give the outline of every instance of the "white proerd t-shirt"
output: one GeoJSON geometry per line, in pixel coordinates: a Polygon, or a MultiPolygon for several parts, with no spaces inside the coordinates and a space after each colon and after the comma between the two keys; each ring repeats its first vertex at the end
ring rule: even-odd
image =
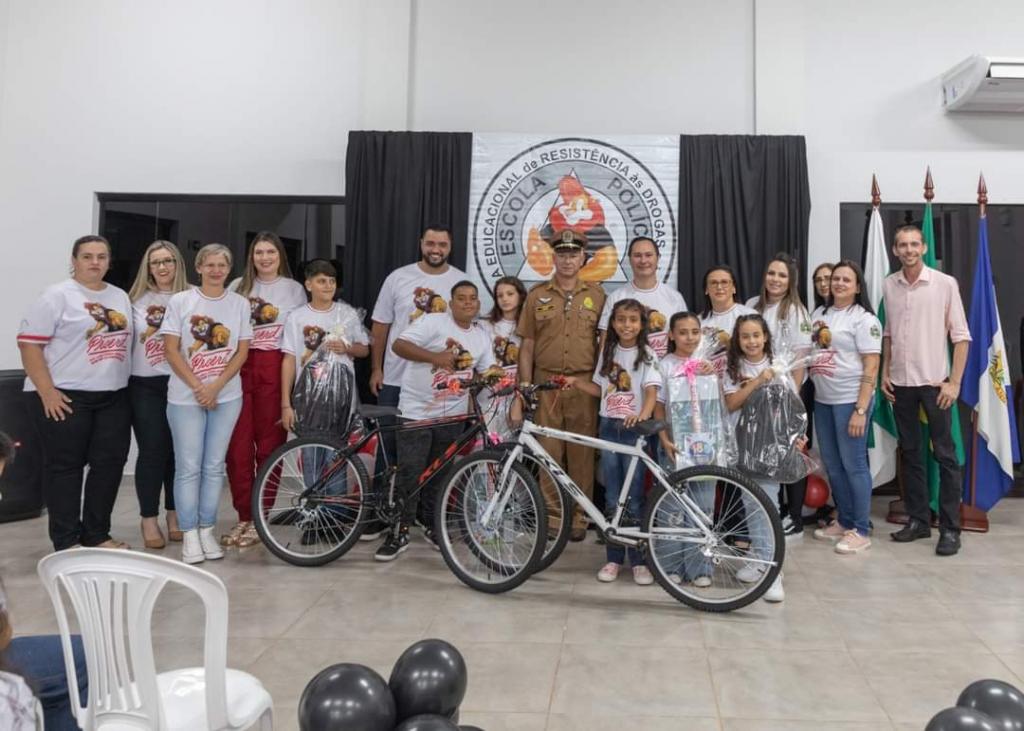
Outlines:
{"type": "Polygon", "coordinates": [[[660,390],[662,385],[662,379],[657,359],[649,348],[646,360],[636,369],[635,364],[638,351],[637,347],[625,348],[617,345],[612,356],[613,364],[608,376],[601,375],[603,364],[600,358],[592,380],[601,388],[599,412],[600,416],[615,419],[620,419],[639,414],[642,408],[644,399],[644,390],[649,386],[654,386],[660,390]]]}
{"type": "Polygon", "coordinates": [[[685,357],[681,357],[673,353],[668,353],[662,357],[659,364],[662,380],[662,384],[657,397],[657,402],[663,404],[667,402],[669,379],[680,376],[682,366],[691,358],[685,357]]]}
{"type": "MultiPolygon", "coordinates": [[[[317,310],[309,303],[291,312],[286,323],[282,344],[282,351],[294,357],[296,372],[302,368],[322,343],[325,336],[337,325],[347,321],[351,317],[358,321],[359,316],[356,310],[345,302],[335,301],[328,310],[317,310]]],[[[357,333],[347,333],[348,338],[352,344],[361,344],[368,345],[369,341],[364,328],[360,327],[357,333]]],[[[346,354],[341,357],[344,362],[354,369],[354,364],[350,355],[346,354]]]]}
{"type": "Polygon", "coordinates": [[[385,279],[375,305],[371,318],[375,322],[390,325],[384,361],[384,385],[402,386],[406,361],[393,354],[392,345],[411,324],[426,314],[447,312],[452,285],[467,278],[464,272],[452,266],[445,273],[436,275],[425,273],[416,262],[395,270],[385,279]]]}
{"type": "MultiPolygon", "coordinates": [[[[17,342],[43,346],[43,354],[54,386],[59,389],[94,391],[113,391],[126,387],[131,369],[130,349],[133,332],[131,305],[126,292],[105,282],[103,290],[90,290],[71,278],[46,288],[40,298],[33,303],[20,324],[17,336],[17,342]]],[[[38,390],[27,377],[24,386],[25,392],[38,390]]]]}
{"type": "MultiPolygon", "coordinates": [[[[790,348],[797,352],[808,351],[811,346],[811,329],[809,316],[805,308],[794,306],[789,307],[785,320],[780,323],[779,316],[779,303],[766,304],[761,314],[765,320],[773,340],[773,349],[779,353],[783,342],[788,342],[790,348]]],[[[754,308],[758,298],[754,297],[747,302],[747,306],[754,308]]]]}
{"type": "Polygon", "coordinates": [[[882,329],[878,318],[856,303],[843,308],[830,307],[826,312],[822,307],[815,311],[812,326],[815,342],[814,361],[810,368],[810,375],[815,385],[815,400],[828,405],[855,403],[858,397],[863,369],[862,356],[866,354],[880,354],[882,341],[882,329]]]}
{"type": "Polygon", "coordinates": [[[648,317],[648,344],[659,358],[666,355],[669,335],[668,328],[672,315],[678,312],[686,311],[687,307],[684,297],[676,290],[663,283],[659,283],[652,289],[644,290],[637,287],[630,282],[614,290],[607,298],[598,323],[598,330],[607,330],[612,309],[616,302],[625,299],[636,299],[646,308],[648,317]]]}
{"type": "Polygon", "coordinates": [[[723,375],[727,362],[727,348],[735,326],[736,320],[743,315],[757,314],[754,309],[738,303],[726,311],[718,312],[713,311],[707,316],[700,319],[703,335],[717,333],[724,347],[710,360],[716,374],[723,375]]]}
{"type": "Polygon", "coordinates": [[[131,375],[139,377],[169,376],[170,369],[166,361],[163,339],[159,334],[167,306],[174,293],[149,290],[133,303],[134,331],[132,357],[131,375]]]}
{"type": "MultiPolygon", "coordinates": [[[[252,339],[253,334],[248,300],[234,292],[226,291],[218,298],[209,298],[198,288],[175,294],[168,304],[159,334],[180,336],[180,352],[186,363],[200,381],[207,383],[219,377],[238,349],[238,342],[252,339]]],[[[168,403],[180,405],[197,405],[191,387],[172,372],[168,389],[168,403]]],[[[223,387],[217,397],[219,403],[227,402],[243,397],[240,378],[237,372],[223,387]]]]}
{"type": "Polygon", "coordinates": [[[491,349],[491,342],[484,330],[474,323],[468,328],[461,328],[448,312],[424,315],[404,331],[401,339],[431,352],[450,350],[457,355],[456,370],[438,369],[426,362],[408,362],[402,380],[399,407],[403,417],[416,420],[463,414],[469,409],[467,392],[450,393],[443,390],[451,378],[467,379],[493,365],[495,361],[491,349]]]}
{"type": "MultiPolygon", "coordinates": [[[[285,322],[292,311],[305,305],[307,301],[303,286],[296,281],[279,276],[272,281],[266,282],[256,279],[250,292],[247,296],[250,307],[250,313],[253,335],[250,345],[251,349],[268,351],[281,350],[285,322]]],[[[233,292],[237,291],[242,279],[235,279],[228,288],[233,292]]]]}
{"type": "MultiPolygon", "coordinates": [[[[505,377],[517,382],[518,361],[521,338],[515,334],[518,321],[502,319],[496,323],[486,320],[480,320],[477,324],[487,335],[495,365],[503,369],[505,377]]],[[[507,421],[507,414],[513,395],[502,397],[495,403],[490,390],[484,389],[479,394],[478,401],[482,410],[487,416],[489,430],[504,437],[511,435],[511,429],[507,421]]]]}

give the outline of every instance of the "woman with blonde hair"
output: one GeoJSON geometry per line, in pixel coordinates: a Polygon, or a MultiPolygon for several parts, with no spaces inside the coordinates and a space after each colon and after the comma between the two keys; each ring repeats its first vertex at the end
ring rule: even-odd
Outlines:
{"type": "Polygon", "coordinates": [[[246,359],[252,334],[249,305],[244,298],[226,289],[232,261],[230,249],[220,244],[207,244],[196,255],[196,269],[200,277],[200,285],[171,296],[159,333],[164,339],[166,360],[171,369],[168,390],[167,419],[173,436],[175,459],[174,500],[183,534],[182,560],[188,564],[223,558],[223,552],[214,534],[220,493],[223,484],[225,454],[242,405],[242,387],[238,373],[246,359]]]}
{"type": "Polygon", "coordinates": [[[138,446],[138,453],[135,469],[135,486],[140,508],[142,538],[146,548],[163,548],[167,543],[158,523],[160,494],[163,489],[168,536],[171,541],[181,541],[182,534],[179,528],[173,500],[174,452],[170,428],[167,422],[167,393],[170,371],[165,358],[163,338],[158,335],[171,296],[188,288],[183,258],[177,247],[169,241],[157,240],[150,244],[145,251],[129,294],[133,309],[134,330],[132,360],[129,390],[132,412],[132,426],[138,446]]]}

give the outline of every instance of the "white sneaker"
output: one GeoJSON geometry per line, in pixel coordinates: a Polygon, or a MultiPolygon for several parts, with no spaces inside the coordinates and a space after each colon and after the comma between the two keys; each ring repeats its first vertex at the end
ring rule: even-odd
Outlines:
{"type": "Polygon", "coordinates": [[[702,575],[695,578],[692,583],[694,587],[701,588],[709,588],[712,584],[712,578],[706,575],[702,575]]]}
{"type": "Polygon", "coordinates": [[[183,531],[182,550],[181,560],[187,564],[195,564],[203,562],[206,559],[200,542],[199,533],[197,529],[183,531]]]}
{"type": "Polygon", "coordinates": [[[743,583],[756,583],[760,578],[764,570],[761,564],[751,563],[748,562],[736,572],[736,578],[743,583]]]}
{"type": "Polygon", "coordinates": [[[215,560],[223,558],[224,552],[219,542],[214,534],[215,526],[201,527],[198,530],[198,535],[201,551],[205,559],[210,560],[215,560]]]}
{"type": "Polygon", "coordinates": [[[604,583],[615,582],[622,567],[620,563],[608,562],[601,568],[597,574],[597,580],[604,583]]]}
{"type": "Polygon", "coordinates": [[[780,572],[773,583],[763,595],[762,597],[766,602],[775,603],[783,602],[785,598],[785,594],[782,581],[783,577],[782,572],[780,572]]]}
{"type": "Polygon", "coordinates": [[[654,580],[652,575],[646,566],[639,565],[631,567],[634,581],[637,585],[645,586],[653,584],[654,580]]]}
{"type": "Polygon", "coordinates": [[[672,573],[668,575],[669,580],[674,584],[679,585],[683,584],[683,579],[681,575],[677,573],[672,573]]]}

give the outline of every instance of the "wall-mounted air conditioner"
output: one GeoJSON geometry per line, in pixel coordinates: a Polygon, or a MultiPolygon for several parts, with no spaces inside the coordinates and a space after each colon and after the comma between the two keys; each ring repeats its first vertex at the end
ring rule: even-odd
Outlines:
{"type": "Polygon", "coordinates": [[[942,77],[943,106],[946,111],[995,112],[1024,112],[1024,59],[975,55],[968,58],[947,72],[942,77]]]}

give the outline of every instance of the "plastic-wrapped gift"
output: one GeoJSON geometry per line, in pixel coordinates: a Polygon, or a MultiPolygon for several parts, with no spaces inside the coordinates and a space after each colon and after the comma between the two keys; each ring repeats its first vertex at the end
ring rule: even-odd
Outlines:
{"type": "Polygon", "coordinates": [[[782,483],[792,483],[807,475],[807,466],[797,443],[807,432],[807,414],[802,402],[791,386],[776,379],[759,387],[748,396],[740,412],[736,427],[736,433],[739,457],[738,466],[744,471],[760,479],[766,478],[782,483]]]}
{"type": "Polygon", "coordinates": [[[666,410],[677,452],[676,469],[700,465],[730,466],[735,460],[735,443],[718,377],[714,375],[701,375],[696,372],[701,360],[693,359],[685,362],[680,372],[666,374],[667,389],[666,410]]]}

